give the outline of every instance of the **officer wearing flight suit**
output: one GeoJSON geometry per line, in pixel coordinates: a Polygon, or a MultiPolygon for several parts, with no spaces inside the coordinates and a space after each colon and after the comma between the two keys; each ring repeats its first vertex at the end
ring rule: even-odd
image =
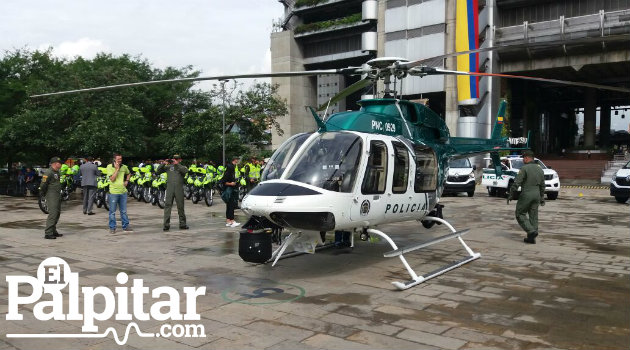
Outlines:
{"type": "Polygon", "coordinates": [[[524,238],[524,242],[532,244],[536,243],[535,239],[538,235],[538,206],[545,206],[544,198],[545,184],[543,171],[539,165],[534,162],[534,153],[528,150],[523,152],[523,160],[525,164],[520,170],[511,187],[508,201],[513,198],[513,193],[517,192],[519,185],[522,189],[516,206],[515,215],[516,219],[519,224],[528,235],[524,238]]]}
{"type": "Polygon", "coordinates": [[[188,168],[180,164],[182,158],[178,155],[174,155],[172,159],[164,161],[157,169],[157,175],[166,172],[167,174],[167,185],[165,199],[163,226],[163,231],[168,231],[170,228],[170,219],[173,200],[175,198],[179,219],[179,229],[187,229],[189,228],[186,223],[186,218],[184,210],[184,195],[183,191],[184,179],[185,174],[188,172],[188,168]]]}
{"type": "Polygon", "coordinates": [[[41,195],[45,196],[48,209],[48,215],[45,230],[45,239],[55,239],[64,235],[57,232],[56,225],[60,217],[61,201],[61,190],[60,175],[59,171],[62,165],[59,157],[53,157],[50,162],[50,168],[45,171],[42,177],[40,188],[41,195]]]}

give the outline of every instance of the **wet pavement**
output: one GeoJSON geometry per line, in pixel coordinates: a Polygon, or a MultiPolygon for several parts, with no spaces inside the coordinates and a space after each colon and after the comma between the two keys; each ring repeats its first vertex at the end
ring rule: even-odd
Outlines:
{"type": "MultiPolygon", "coordinates": [[[[457,229],[471,228],[464,239],[482,258],[405,291],[397,291],[390,282],[410,279],[398,258],[382,258],[391,249],[384,241],[364,242],[357,239],[355,248],[329,249],[317,253],[280,260],[276,266],[245,263],[238,257],[238,229],[224,227],[224,205],[218,202],[211,207],[186,201],[189,230],[178,230],[175,209],[169,233],[161,231],[162,209],[130,199],[128,211],[134,233],[108,234],[106,210],[97,209],[94,216],[83,216],[78,198],[63,203],[59,230],[65,236],[56,240],[43,240],[45,217],[33,198],[0,197],[0,269],[4,276],[35,276],[42,260],[54,256],[64,259],[79,276],[80,286],[117,288],[116,275],[124,271],[131,280],[142,279],[147,287],[171,286],[181,292],[184,287],[206,287],[206,294],[197,298],[196,310],[201,320],[136,321],[141,333],[160,334],[163,324],[202,325],[206,337],[141,337],[133,329],[122,346],[117,344],[112,333],[96,338],[8,338],[6,334],[81,334],[82,321],[59,320],[39,321],[33,315],[34,304],[20,306],[24,321],[7,321],[8,287],[5,277],[0,280],[0,350],[19,348],[64,349],[68,348],[239,349],[371,349],[380,348],[415,349],[549,349],[629,349],[630,343],[630,204],[617,204],[605,189],[564,188],[557,201],[550,201],[540,210],[540,235],[535,246],[522,243],[523,235],[513,217],[515,202],[507,206],[504,199],[489,197],[480,186],[474,197],[443,197],[445,218],[457,229]]],[[[464,251],[455,239],[404,255],[420,275],[464,257],[464,251]]],[[[415,221],[381,226],[402,247],[448,233],[443,225],[427,230],[415,221]]],[[[121,339],[130,321],[110,319],[95,322],[101,332],[110,327],[121,339]]],[[[98,296],[94,299],[97,312],[105,310],[104,299],[98,296]]],[[[145,297],[143,309],[148,312],[155,300],[145,297]]],[[[21,285],[20,296],[27,296],[33,289],[21,285]]],[[[64,291],[64,303],[68,305],[68,294],[64,291]]],[[[182,314],[186,303],[182,292],[182,314]]]]}

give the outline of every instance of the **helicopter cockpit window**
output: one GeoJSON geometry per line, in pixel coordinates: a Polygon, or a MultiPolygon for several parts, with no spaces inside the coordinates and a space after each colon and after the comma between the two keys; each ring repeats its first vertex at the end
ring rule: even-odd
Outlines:
{"type": "Polygon", "coordinates": [[[409,168],[409,154],[406,147],[401,143],[397,142],[393,142],[394,154],[394,167],[392,189],[392,193],[403,193],[407,191],[408,176],[409,168]]]}
{"type": "Polygon", "coordinates": [[[382,141],[371,141],[370,146],[370,151],[366,171],[361,189],[362,194],[384,194],[386,186],[387,162],[387,145],[382,141]]]}
{"type": "Polygon", "coordinates": [[[437,186],[437,173],[438,169],[435,154],[431,148],[419,146],[415,146],[414,148],[416,156],[416,171],[414,185],[414,191],[417,193],[430,191],[434,191],[437,186]]]}
{"type": "Polygon", "coordinates": [[[332,191],[341,192],[351,192],[355,182],[356,176],[356,170],[359,163],[362,146],[361,138],[352,133],[330,132],[322,134],[311,142],[300,155],[293,167],[288,170],[286,178],[290,180],[298,181],[332,191]]]}
{"type": "Polygon", "coordinates": [[[288,164],[297,151],[308,137],[312,135],[311,133],[305,133],[301,134],[298,134],[284,142],[276,152],[272,156],[266,165],[261,177],[261,181],[271,180],[280,178],[285,170],[288,164]]]}

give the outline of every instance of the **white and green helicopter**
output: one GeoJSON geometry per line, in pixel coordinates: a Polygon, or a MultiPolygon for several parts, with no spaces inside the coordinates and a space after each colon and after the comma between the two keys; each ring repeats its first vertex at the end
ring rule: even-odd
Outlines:
{"type": "MultiPolygon", "coordinates": [[[[330,103],[382,80],[383,97],[358,101],[361,110],[336,113],[322,120],[311,107],[311,113],[317,124],[317,131],[292,136],[277,149],[266,166],[259,184],[243,199],[241,208],[250,218],[241,231],[239,253],[245,261],[259,263],[273,261],[274,266],[290,247],[299,251],[312,252],[321,245],[326,232],[349,232],[352,246],[355,234],[365,240],[372,235],[382,237],[393,248],[384,257],[398,257],[410,275],[410,281],[392,283],[399,289],[409,288],[480,257],[461,238],[468,230],[457,231],[442,217],[442,207],[439,203],[444,187],[450,159],[488,153],[500,164],[498,151],[511,150],[506,137],[501,137],[506,102],[501,103],[490,139],[451,137],[444,120],[425,105],[408,101],[391,88],[408,76],[423,76],[441,74],[502,77],[541,81],[629,93],[630,89],[596,84],[500,74],[446,70],[425,65],[430,59],[415,61],[387,57],[371,60],[364,66],[339,69],[200,77],[131,83],[43,94],[35,97],[104,90],[134,86],[194,81],[273,77],[312,76],[328,74],[361,75],[362,79],[331,99],[330,103]],[[465,258],[424,275],[418,275],[405,258],[404,254],[456,237],[468,254],[465,258]],[[451,232],[443,236],[407,247],[398,247],[390,236],[378,229],[379,225],[418,219],[427,229],[435,223],[444,224],[451,232]],[[275,240],[280,245],[272,253],[272,236],[285,238],[275,240]]],[[[447,55],[439,58],[488,50],[488,48],[447,55]]],[[[500,166],[494,170],[501,175],[500,166]]]]}

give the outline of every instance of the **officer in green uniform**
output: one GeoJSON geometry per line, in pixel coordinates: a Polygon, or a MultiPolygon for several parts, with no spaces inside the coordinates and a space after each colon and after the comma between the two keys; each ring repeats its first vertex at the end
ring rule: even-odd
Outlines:
{"type": "Polygon", "coordinates": [[[60,217],[61,201],[61,190],[60,175],[59,171],[62,165],[59,157],[53,157],[50,162],[50,168],[45,171],[42,177],[40,188],[41,195],[45,196],[48,209],[48,215],[45,230],[45,239],[55,239],[64,235],[57,232],[56,225],[60,217]]]}
{"type": "Polygon", "coordinates": [[[511,187],[508,202],[513,198],[513,194],[517,191],[520,185],[521,191],[516,207],[515,214],[516,219],[519,224],[528,235],[524,238],[524,242],[532,244],[536,243],[535,239],[538,235],[538,205],[545,206],[544,198],[545,184],[543,171],[539,165],[534,162],[534,153],[528,150],[523,152],[523,160],[525,164],[520,170],[511,187]]]}
{"type": "Polygon", "coordinates": [[[183,194],[184,177],[188,171],[186,167],[180,164],[182,158],[178,155],[174,155],[172,159],[164,161],[158,168],[157,173],[158,174],[165,172],[167,173],[167,185],[165,197],[165,201],[163,225],[163,230],[167,232],[170,228],[170,219],[173,200],[175,198],[179,219],[179,225],[180,229],[187,229],[189,228],[186,223],[186,218],[184,210],[184,192],[183,194]]]}

